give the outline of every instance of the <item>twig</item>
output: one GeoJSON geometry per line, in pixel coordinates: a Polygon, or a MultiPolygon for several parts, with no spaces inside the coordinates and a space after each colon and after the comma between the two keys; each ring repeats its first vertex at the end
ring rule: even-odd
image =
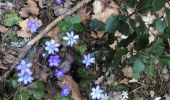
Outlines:
{"type": "Polygon", "coordinates": [[[44,35],[45,34],[53,28],[58,22],[62,20],[67,16],[72,14],[77,11],[77,10],[85,5],[91,1],[93,0],[83,0],[74,7],[66,12],[60,16],[58,17],[52,22],[42,31],[30,41],[29,41],[25,47],[24,47],[19,55],[19,57],[17,61],[11,66],[9,70],[4,73],[2,77],[0,77],[0,81],[6,79],[9,75],[10,73],[21,60],[22,59],[26,56],[27,53],[33,45],[41,39],[44,35]]]}

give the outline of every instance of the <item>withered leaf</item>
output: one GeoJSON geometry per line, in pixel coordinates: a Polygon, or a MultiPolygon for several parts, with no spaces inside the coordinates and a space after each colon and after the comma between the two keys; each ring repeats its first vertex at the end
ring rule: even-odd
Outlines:
{"type": "Polygon", "coordinates": [[[65,75],[62,79],[61,77],[61,81],[64,83],[68,84],[70,87],[72,91],[72,99],[75,100],[82,100],[81,97],[79,88],[77,83],[73,80],[71,76],[65,75]]]}
{"type": "Polygon", "coordinates": [[[58,27],[54,27],[53,29],[49,31],[47,35],[53,39],[54,41],[60,45],[61,43],[61,39],[59,35],[60,29],[58,27]]]}
{"type": "Polygon", "coordinates": [[[32,14],[37,16],[38,14],[39,16],[39,9],[35,1],[36,0],[27,0],[27,5],[23,7],[19,13],[21,16],[22,17],[28,17],[28,13],[30,12],[32,14]]]}
{"type": "Polygon", "coordinates": [[[79,14],[83,23],[85,24],[88,19],[90,18],[90,13],[92,12],[88,11],[87,12],[87,7],[83,7],[85,8],[81,8],[80,11],[79,9],[77,13],[79,14]]]}
{"type": "Polygon", "coordinates": [[[6,33],[8,30],[9,29],[1,25],[0,26],[0,32],[2,33],[6,33]]]}
{"type": "Polygon", "coordinates": [[[133,72],[132,67],[128,66],[126,66],[126,67],[122,69],[123,74],[127,77],[130,78],[132,78],[133,74],[133,72]]]}

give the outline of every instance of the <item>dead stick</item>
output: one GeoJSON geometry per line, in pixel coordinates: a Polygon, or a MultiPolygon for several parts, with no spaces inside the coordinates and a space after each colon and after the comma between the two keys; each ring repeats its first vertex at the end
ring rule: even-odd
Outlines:
{"type": "Polygon", "coordinates": [[[1,79],[6,79],[10,73],[21,60],[22,59],[23,59],[32,46],[41,39],[44,35],[45,34],[51,30],[58,22],[62,20],[67,16],[72,14],[80,8],[84,6],[86,4],[90,2],[92,0],[83,0],[74,7],[66,12],[62,15],[57,18],[52,22],[41,32],[30,41],[28,42],[26,46],[22,49],[20,56],[19,54],[19,59],[11,66],[10,70],[6,71],[2,77],[3,78],[0,78],[1,79]]]}

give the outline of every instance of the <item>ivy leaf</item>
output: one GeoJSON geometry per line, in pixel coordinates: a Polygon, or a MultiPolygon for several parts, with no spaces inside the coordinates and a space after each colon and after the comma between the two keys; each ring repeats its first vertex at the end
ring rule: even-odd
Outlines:
{"type": "Polygon", "coordinates": [[[147,47],[147,46],[149,42],[149,34],[147,33],[146,33],[139,35],[139,36],[136,43],[135,48],[135,50],[139,51],[147,47]]]}
{"type": "Polygon", "coordinates": [[[151,77],[154,76],[154,70],[153,66],[149,65],[150,66],[147,66],[145,71],[147,76],[147,77],[151,77]]]}
{"type": "Polygon", "coordinates": [[[145,66],[141,59],[140,58],[136,58],[134,62],[133,69],[133,76],[135,79],[139,79],[140,77],[141,72],[144,70],[145,66]]]}
{"type": "Polygon", "coordinates": [[[74,14],[71,16],[69,16],[65,18],[65,21],[70,22],[72,24],[82,23],[81,22],[81,17],[78,15],[74,14]]]}
{"type": "Polygon", "coordinates": [[[93,20],[91,20],[90,25],[91,28],[96,31],[104,31],[105,29],[105,23],[102,22],[102,21],[95,19],[93,20]]]}
{"type": "Polygon", "coordinates": [[[20,20],[21,22],[21,17],[19,17],[17,13],[13,12],[11,13],[7,13],[5,16],[4,21],[3,19],[3,24],[6,26],[12,26],[19,23],[20,20]]]}
{"type": "Polygon", "coordinates": [[[114,33],[119,26],[119,17],[117,16],[112,16],[110,17],[106,20],[106,22],[105,31],[110,33],[114,33]]]}
{"type": "Polygon", "coordinates": [[[157,28],[158,32],[163,33],[165,28],[167,27],[167,25],[164,19],[162,22],[160,18],[159,17],[156,21],[156,30],[157,28]]]}
{"type": "Polygon", "coordinates": [[[165,4],[166,0],[153,0],[152,5],[155,11],[160,10],[165,4]]]}

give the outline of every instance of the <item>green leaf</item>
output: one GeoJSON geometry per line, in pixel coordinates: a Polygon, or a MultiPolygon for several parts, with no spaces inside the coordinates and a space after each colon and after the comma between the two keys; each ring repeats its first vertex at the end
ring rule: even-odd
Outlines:
{"type": "Polygon", "coordinates": [[[121,92],[124,91],[128,91],[128,89],[125,85],[119,84],[115,86],[115,88],[116,90],[121,92]]]}
{"type": "Polygon", "coordinates": [[[145,71],[147,76],[148,78],[149,76],[149,78],[154,76],[154,70],[153,66],[149,65],[150,66],[147,66],[145,71]]]}
{"type": "Polygon", "coordinates": [[[117,67],[121,62],[121,59],[123,55],[127,54],[128,51],[127,48],[123,48],[123,47],[116,49],[116,52],[115,53],[113,63],[114,61],[113,66],[117,67]]]}
{"type": "Polygon", "coordinates": [[[166,0],[153,0],[152,5],[155,11],[160,10],[165,4],[166,0]]]}
{"type": "Polygon", "coordinates": [[[72,24],[82,23],[81,22],[81,17],[78,15],[74,14],[71,16],[67,16],[65,19],[65,21],[70,22],[72,24]]]}
{"type": "Polygon", "coordinates": [[[130,34],[129,33],[130,29],[128,24],[126,22],[122,21],[120,22],[121,28],[120,26],[118,30],[122,33],[122,34],[126,36],[130,34]]]}
{"type": "Polygon", "coordinates": [[[131,27],[132,25],[132,27],[135,31],[137,35],[140,34],[144,33],[144,31],[145,33],[147,29],[145,24],[140,16],[139,16],[135,19],[131,19],[129,20],[130,24],[131,27]]]}
{"type": "Polygon", "coordinates": [[[136,58],[134,62],[133,69],[133,76],[135,79],[139,79],[140,77],[141,72],[144,70],[145,66],[143,62],[140,58],[136,58]]]}
{"type": "Polygon", "coordinates": [[[73,26],[68,22],[64,21],[60,21],[62,22],[59,22],[58,27],[63,31],[68,31],[71,26],[73,26]]]}
{"type": "Polygon", "coordinates": [[[167,17],[166,20],[169,28],[170,26],[170,10],[168,9],[166,9],[166,13],[167,17]]]}
{"type": "Polygon", "coordinates": [[[73,24],[70,30],[74,30],[78,32],[82,32],[83,30],[83,26],[79,23],[75,24],[73,24]]]}
{"type": "Polygon", "coordinates": [[[84,44],[79,44],[74,47],[83,55],[86,51],[87,50],[87,46],[84,44]]]}
{"type": "Polygon", "coordinates": [[[139,37],[137,39],[136,45],[135,46],[135,50],[139,51],[146,48],[149,42],[149,34],[147,33],[146,33],[139,35],[139,37]]]}
{"type": "Polygon", "coordinates": [[[16,94],[13,98],[13,100],[29,100],[30,96],[27,92],[27,89],[23,89],[22,91],[16,94]]]}
{"type": "Polygon", "coordinates": [[[44,90],[40,89],[33,89],[33,97],[38,100],[42,100],[42,98],[43,98],[45,94],[44,90]]]}
{"type": "Polygon", "coordinates": [[[126,4],[131,7],[133,8],[137,3],[137,0],[126,0],[126,4]]]}
{"type": "Polygon", "coordinates": [[[91,19],[90,26],[91,28],[96,31],[104,31],[105,29],[105,23],[103,23],[103,22],[96,19],[92,20],[91,19]]]}
{"type": "Polygon", "coordinates": [[[152,0],[140,0],[137,5],[136,7],[139,13],[145,13],[152,9],[153,8],[152,5],[152,0]]]}
{"type": "Polygon", "coordinates": [[[157,28],[158,32],[163,33],[165,28],[167,27],[167,25],[164,19],[162,22],[160,18],[159,17],[156,21],[156,30],[157,28]]]}
{"type": "Polygon", "coordinates": [[[21,17],[19,17],[17,13],[13,12],[11,13],[7,13],[4,18],[3,23],[5,26],[12,26],[19,23],[20,20],[21,22],[21,17]]]}
{"type": "Polygon", "coordinates": [[[170,70],[170,56],[161,56],[160,55],[159,60],[160,63],[166,65],[170,70]]]}
{"type": "Polygon", "coordinates": [[[166,38],[170,38],[170,27],[169,27],[165,29],[163,34],[160,34],[161,37],[166,38]]]}
{"type": "Polygon", "coordinates": [[[117,16],[113,16],[109,17],[106,21],[105,31],[110,33],[114,33],[117,29],[119,26],[119,17],[117,16]]]}

